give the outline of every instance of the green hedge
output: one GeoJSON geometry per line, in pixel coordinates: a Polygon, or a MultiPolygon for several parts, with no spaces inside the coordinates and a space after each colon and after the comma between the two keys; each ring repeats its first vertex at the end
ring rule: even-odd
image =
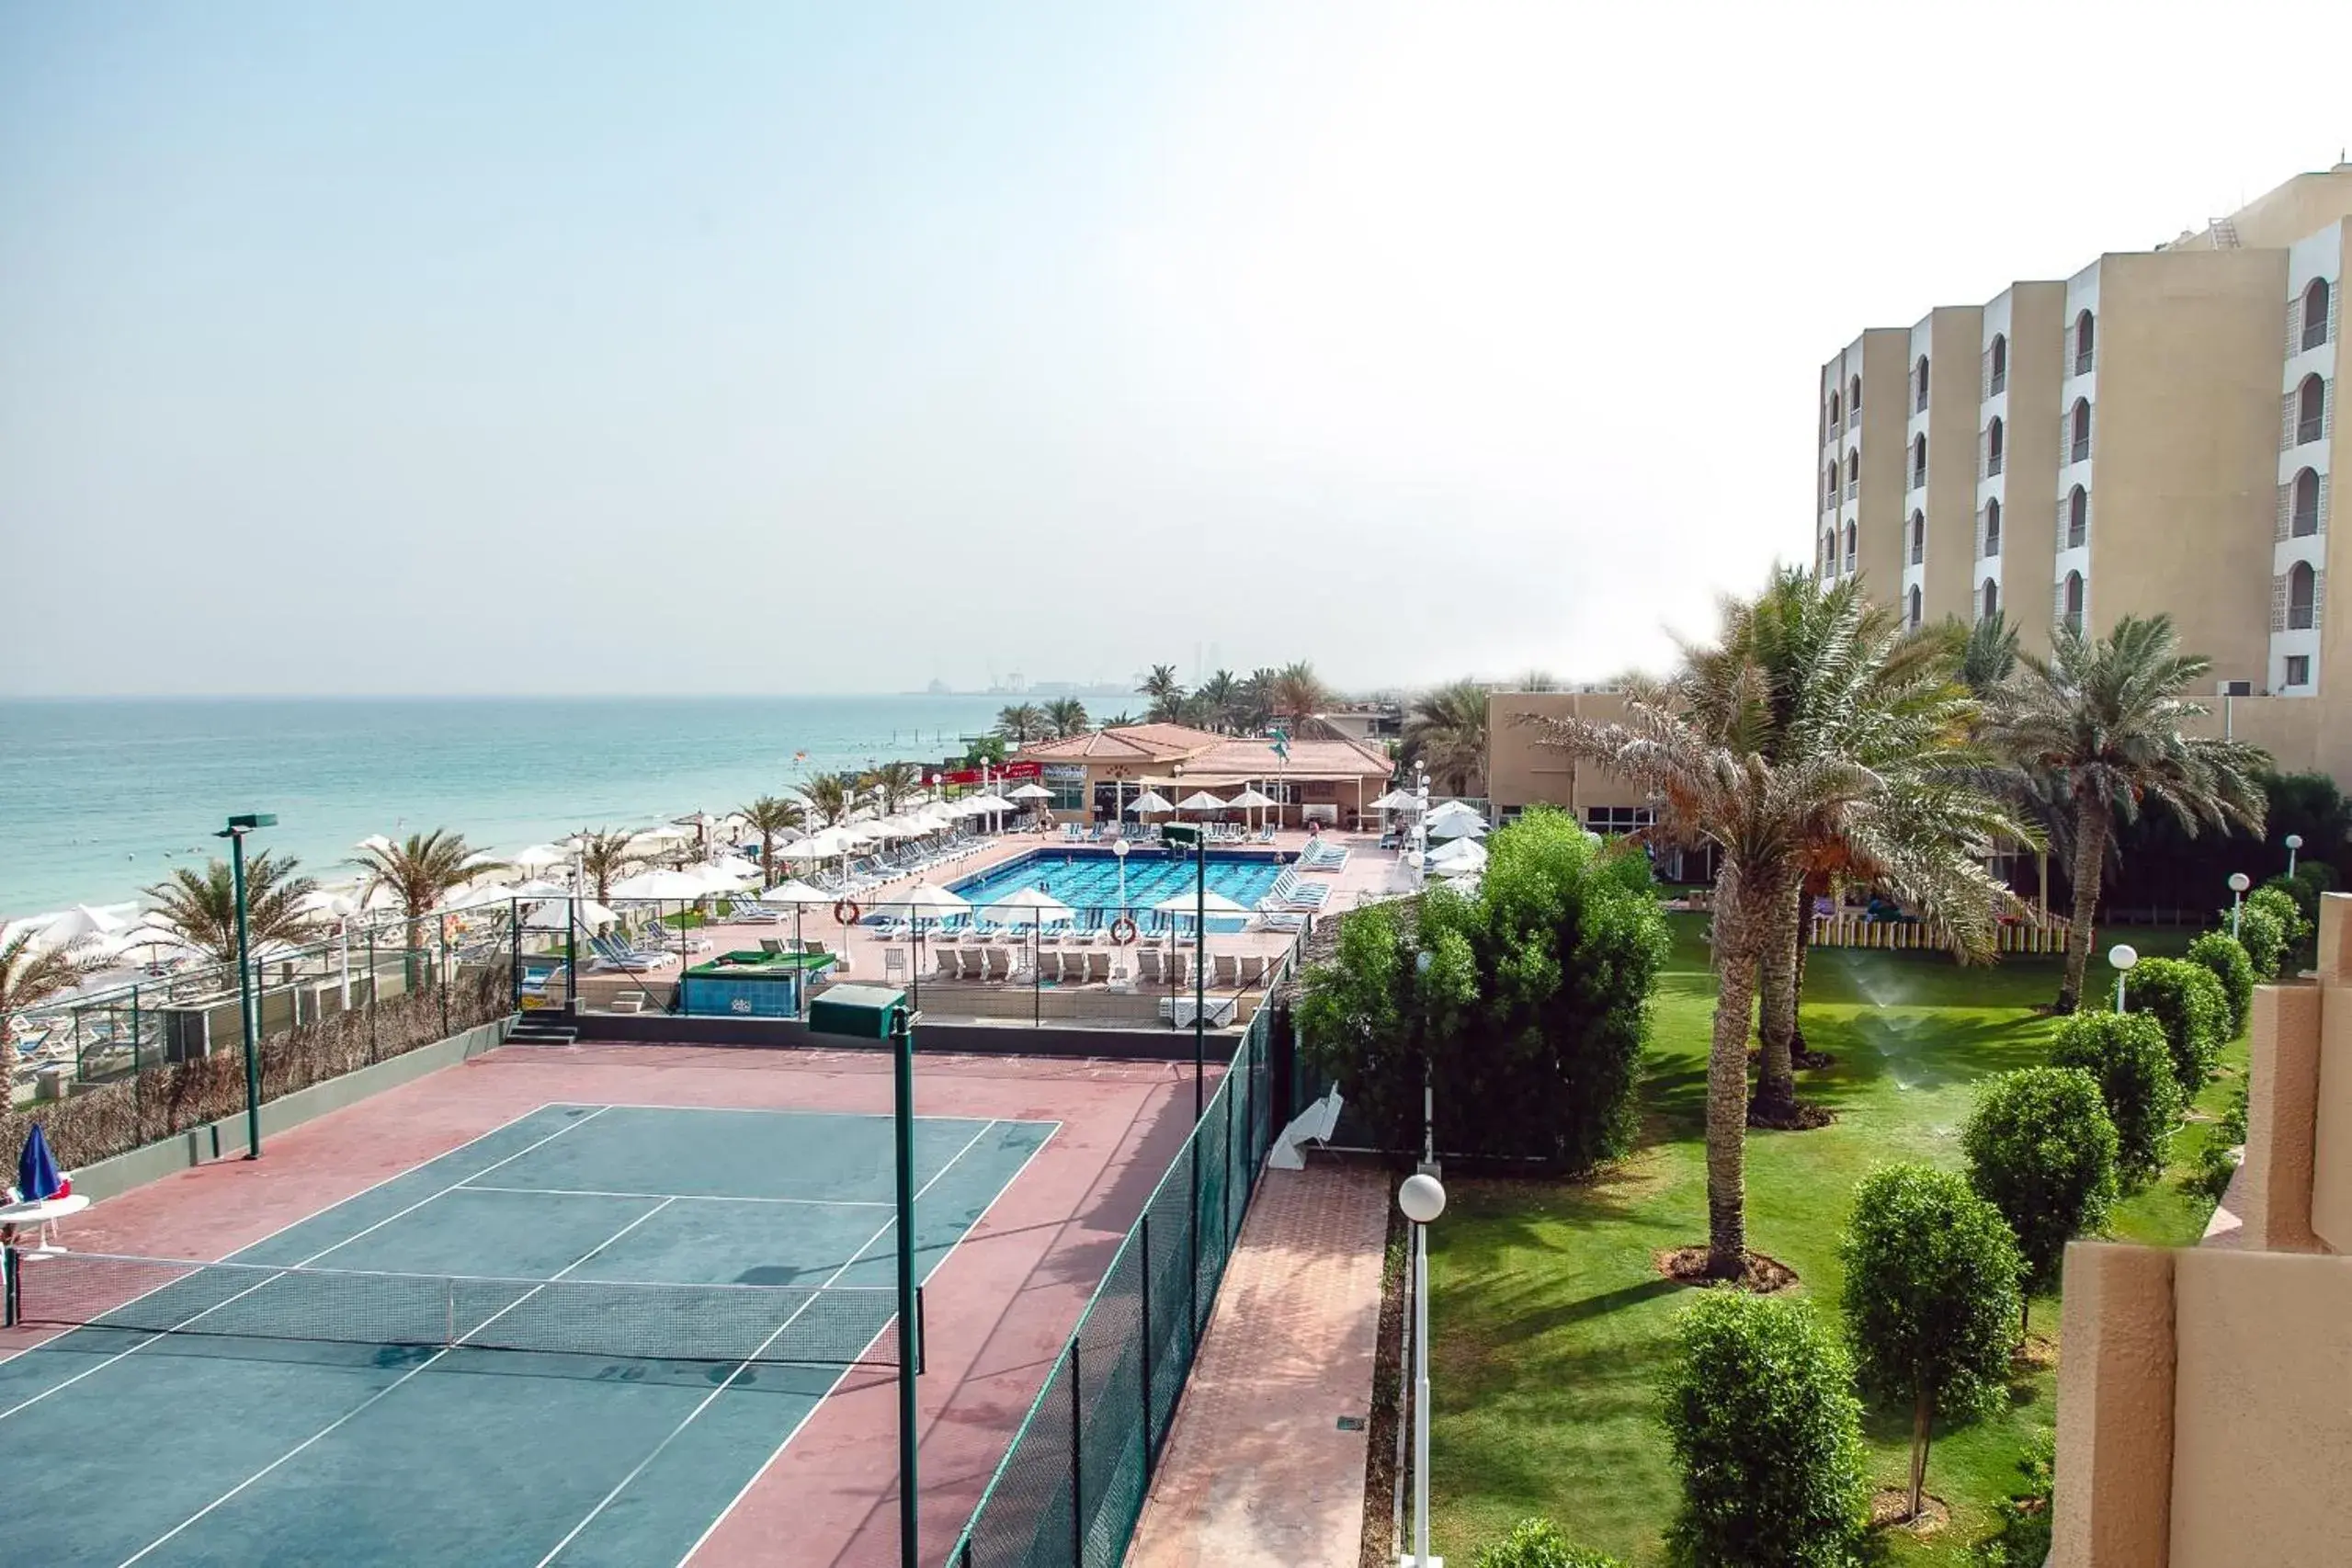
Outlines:
{"type": "Polygon", "coordinates": [[[2136,1191],[2162,1175],[2168,1140],[2179,1121],[2184,1103],[2163,1027],[2148,1015],[2084,1011],[2060,1021],[2049,1059],[2053,1066],[2082,1069],[2096,1082],[2118,1139],[2118,1173],[2123,1191],[2136,1191]]]}
{"type": "Polygon", "coordinates": [[[2164,1029],[2183,1097],[2192,1099],[2211,1077],[2227,1034],[2231,1009],[2221,982],[2206,967],[2182,960],[2153,958],[2143,960],[2128,972],[2126,988],[2127,1010],[2153,1017],[2164,1029]]]}

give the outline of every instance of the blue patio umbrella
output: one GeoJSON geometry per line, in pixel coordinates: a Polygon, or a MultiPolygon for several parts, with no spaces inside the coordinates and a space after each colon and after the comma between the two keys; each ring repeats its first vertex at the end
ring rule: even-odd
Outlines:
{"type": "Polygon", "coordinates": [[[41,1126],[37,1123],[31,1127],[18,1162],[15,1187],[19,1202],[38,1202],[63,1195],[68,1189],[66,1181],[49,1149],[41,1126]]]}

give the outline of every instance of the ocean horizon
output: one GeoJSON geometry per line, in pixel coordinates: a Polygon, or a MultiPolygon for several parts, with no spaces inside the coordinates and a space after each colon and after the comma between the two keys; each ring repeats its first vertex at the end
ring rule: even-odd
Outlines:
{"type": "Polygon", "coordinates": [[[829,696],[23,698],[0,699],[0,918],[131,899],[179,866],[201,864],[222,849],[212,835],[232,812],[274,812],[279,825],[255,835],[251,846],[299,857],[305,872],[328,881],[349,873],[352,847],[361,837],[450,828],[479,847],[511,850],[586,827],[639,826],[703,810],[719,813],[819,773],[902,758],[937,764],[991,725],[1006,694],[829,696]]]}

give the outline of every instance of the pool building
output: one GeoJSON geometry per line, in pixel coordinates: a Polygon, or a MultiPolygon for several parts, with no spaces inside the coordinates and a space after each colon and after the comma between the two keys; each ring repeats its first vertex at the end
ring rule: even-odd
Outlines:
{"type": "Polygon", "coordinates": [[[1373,824],[1379,815],[1371,803],[1387,789],[1394,766],[1382,746],[1346,738],[1312,720],[1287,743],[1287,757],[1269,738],[1225,736],[1176,723],[1148,723],[1107,729],[1064,739],[1028,743],[1011,760],[1040,765],[1040,784],[1053,793],[1045,804],[1058,821],[1082,823],[1134,820],[1132,802],[1148,790],[1173,802],[1203,791],[1225,798],[1253,787],[1277,804],[1233,815],[1293,829],[1316,822],[1327,828],[1354,829],[1373,824]]]}

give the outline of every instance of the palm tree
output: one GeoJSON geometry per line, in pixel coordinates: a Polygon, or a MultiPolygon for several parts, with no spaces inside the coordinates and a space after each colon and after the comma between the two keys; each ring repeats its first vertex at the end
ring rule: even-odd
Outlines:
{"type": "Polygon", "coordinates": [[[2019,634],[2006,621],[2005,612],[1997,610],[1977,620],[1957,635],[1958,678],[1981,699],[2012,677],[2019,659],[2019,634]]]}
{"type": "Polygon", "coordinates": [[[1132,714],[1124,710],[1102,721],[1101,728],[1108,730],[1132,726],[1138,722],[1132,714]]]}
{"type": "Polygon", "coordinates": [[[1426,763],[1435,778],[1453,795],[1463,796],[1474,794],[1473,783],[1483,780],[1488,751],[1488,692],[1479,682],[1467,677],[1424,692],[1413,699],[1402,731],[1409,753],[1426,763]]]}
{"type": "MultiPolygon", "coordinates": [[[[22,1013],[70,994],[98,968],[103,960],[77,953],[73,947],[35,947],[38,932],[26,928],[0,943],[0,1085],[13,1085],[15,1069],[14,1020],[22,1013]]],[[[0,919],[0,929],[6,929],[6,922],[0,919]]]]}
{"type": "Polygon", "coordinates": [[[401,843],[388,845],[379,840],[364,845],[353,862],[369,872],[370,887],[388,887],[401,903],[405,916],[409,974],[413,986],[416,961],[426,948],[424,922],[447,893],[484,872],[500,869],[495,862],[476,861],[462,835],[438,827],[426,835],[413,834],[401,843]]]}
{"type": "Polygon", "coordinates": [[[1517,684],[1517,690],[1531,693],[1550,693],[1562,689],[1562,682],[1557,676],[1547,671],[1538,668],[1530,670],[1521,676],[1517,684]]]}
{"type": "Polygon", "coordinates": [[[603,828],[592,831],[583,830],[578,836],[578,858],[584,879],[593,887],[597,903],[609,902],[611,883],[646,858],[630,832],[603,828]]]}
{"type": "Polygon", "coordinates": [[[1154,665],[1136,690],[1150,699],[1149,717],[1153,722],[1173,722],[1178,715],[1186,687],[1176,679],[1174,665],[1154,665]]]}
{"type": "Polygon", "coordinates": [[[995,722],[996,732],[1017,744],[1045,737],[1049,722],[1041,710],[1032,704],[1019,703],[1002,708],[995,722]]]}
{"type": "Polygon", "coordinates": [[[1307,661],[1297,661],[1282,667],[1273,680],[1269,696],[1273,716],[1295,723],[1329,705],[1331,694],[1307,661]]]}
{"type": "Polygon", "coordinates": [[[1242,697],[1242,683],[1230,669],[1219,669],[1204,681],[1198,694],[1203,703],[1207,727],[1225,733],[1236,726],[1242,697]]]}
{"type": "Polygon", "coordinates": [[[801,828],[808,817],[802,803],[781,797],[762,795],[740,811],[746,826],[759,836],[763,883],[774,883],[774,850],[776,840],[784,833],[801,828]]]}
{"type": "MultiPolygon", "coordinates": [[[[1663,831],[1713,846],[1720,855],[1711,933],[1719,983],[1708,1070],[1709,1274],[1735,1278],[1745,1258],[1744,1137],[1749,1112],[1747,1045],[1764,955],[1785,931],[1811,845],[1846,843],[1892,886],[1913,898],[1932,898],[1964,949],[1989,944],[1999,890],[1969,852],[2008,821],[1997,805],[1934,771],[1872,765],[1958,730],[1965,698],[1882,703],[1867,700],[1875,677],[1869,650],[1849,634],[1810,642],[1805,670],[1786,679],[1755,656],[1748,605],[1729,605],[1722,646],[1691,651],[1683,673],[1668,686],[1632,685],[1619,723],[1527,716],[1542,745],[1599,763],[1660,799],[1663,831]]],[[[1856,597],[1840,612],[1849,631],[1861,606],[1856,597]]]]}
{"type": "Polygon", "coordinates": [[[2189,736],[2184,727],[2210,710],[2180,695],[2209,677],[2212,663],[2205,655],[2181,653],[2170,617],[2121,617],[2106,639],[2062,625],[2056,629],[2051,657],[2019,654],[2019,674],[1994,691],[1986,711],[1988,739],[2011,762],[2043,780],[2054,801],[2071,812],[2074,907],[2057,1010],[2071,1013],[2079,1005],[2103,870],[2117,823],[2135,821],[2144,801],[2162,804],[2192,836],[2202,823],[2222,829],[2233,822],[2259,836],[2267,804],[2257,775],[2269,762],[2259,749],[2230,740],[2189,736]]]}
{"type": "MultiPolygon", "coordinates": [[[[186,937],[191,947],[233,972],[237,960],[237,926],[233,869],[228,861],[212,859],[202,873],[187,867],[174,868],[167,881],[142,890],[165,919],[186,937]]],[[[299,943],[317,922],[317,916],[301,906],[304,899],[317,888],[313,879],[297,874],[298,859],[263,852],[246,860],[244,869],[248,937],[255,950],[273,942],[299,943]]]]}
{"type": "Polygon", "coordinates": [[[893,813],[923,787],[923,771],[919,765],[910,761],[899,760],[881,765],[866,774],[859,781],[860,787],[876,797],[884,814],[893,813]]]}
{"type": "Polygon", "coordinates": [[[1086,733],[1089,728],[1088,715],[1084,702],[1075,697],[1065,697],[1050,701],[1044,707],[1044,718],[1056,738],[1067,738],[1086,733]]]}
{"type": "Polygon", "coordinates": [[[839,775],[826,774],[812,778],[801,789],[801,793],[821,824],[827,826],[836,825],[846,821],[858,803],[857,790],[839,775]]]}

